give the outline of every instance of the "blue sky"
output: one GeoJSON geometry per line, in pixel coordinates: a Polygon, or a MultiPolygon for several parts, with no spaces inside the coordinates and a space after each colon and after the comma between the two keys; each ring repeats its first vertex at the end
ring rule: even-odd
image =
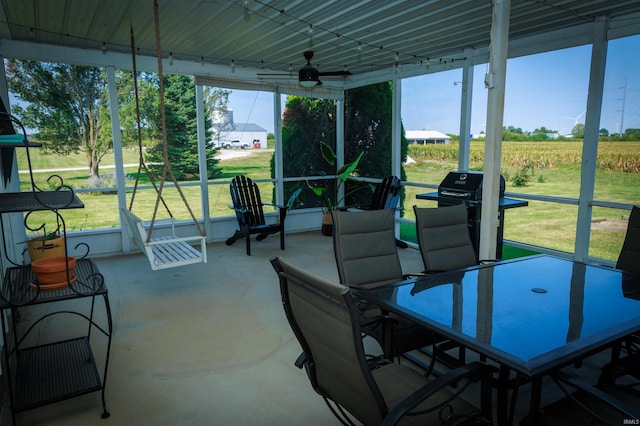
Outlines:
{"type": "MultiPolygon", "coordinates": [[[[563,134],[569,134],[576,122],[584,123],[584,113],[586,108],[591,49],[589,45],[574,48],[508,60],[504,125],[518,127],[528,132],[543,126],[563,134]]],[[[406,130],[434,129],[447,133],[459,134],[459,126],[461,85],[453,85],[457,81],[461,81],[461,69],[403,80],[402,93],[402,119],[406,130]]],[[[608,59],[600,127],[608,129],[612,133],[618,132],[622,121],[624,128],[640,128],[640,35],[609,42],[608,59]],[[623,97],[624,101],[624,119],[622,119],[623,97]]],[[[234,121],[255,123],[273,132],[273,103],[271,94],[239,91],[233,91],[229,101],[234,113],[234,121]]],[[[476,66],[474,74],[473,112],[471,131],[475,134],[485,130],[487,91],[484,87],[484,75],[487,69],[486,65],[476,66]]]]}

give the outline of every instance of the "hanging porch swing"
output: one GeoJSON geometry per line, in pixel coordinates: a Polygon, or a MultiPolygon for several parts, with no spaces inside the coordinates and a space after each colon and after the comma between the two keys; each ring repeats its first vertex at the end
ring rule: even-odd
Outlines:
{"type": "Polygon", "coordinates": [[[129,230],[129,234],[137,246],[145,253],[153,270],[172,268],[197,263],[207,263],[206,242],[206,235],[196,218],[171,169],[168,156],[168,145],[166,133],[166,119],[164,99],[164,89],[158,13],[157,0],[154,3],[154,11],[157,53],[159,81],[159,91],[162,129],[163,159],[163,167],[159,186],[157,186],[144,160],[142,152],[142,140],[140,126],[140,114],[134,36],[131,28],[131,47],[132,53],[134,86],[136,105],[139,155],[139,163],[136,180],[128,209],[121,208],[121,216],[127,223],[129,230]],[[162,195],[167,175],[171,178],[199,233],[197,236],[179,237],[175,234],[174,217],[162,195]],[[142,168],[146,173],[157,193],[152,220],[148,225],[131,211],[133,206],[142,168]],[[172,233],[168,236],[152,237],[160,202],[170,216],[172,233]]]}

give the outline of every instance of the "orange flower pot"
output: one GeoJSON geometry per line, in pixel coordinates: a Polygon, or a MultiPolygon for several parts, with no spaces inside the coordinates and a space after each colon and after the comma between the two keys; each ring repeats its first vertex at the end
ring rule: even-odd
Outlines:
{"type": "Polygon", "coordinates": [[[57,256],[33,261],[30,266],[35,273],[37,283],[42,288],[56,289],[66,287],[76,279],[73,274],[76,263],[75,257],[71,257],[57,256]],[[69,269],[69,273],[67,276],[67,265],[69,269]]]}

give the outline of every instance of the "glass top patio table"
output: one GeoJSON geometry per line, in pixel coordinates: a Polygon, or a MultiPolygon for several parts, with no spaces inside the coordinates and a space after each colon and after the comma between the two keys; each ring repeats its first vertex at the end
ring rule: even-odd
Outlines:
{"type": "Polygon", "coordinates": [[[640,276],[607,267],[591,265],[546,255],[539,255],[406,280],[378,289],[358,292],[357,296],[379,305],[382,309],[402,315],[527,376],[536,376],[581,358],[626,336],[640,330],[640,276]]]}

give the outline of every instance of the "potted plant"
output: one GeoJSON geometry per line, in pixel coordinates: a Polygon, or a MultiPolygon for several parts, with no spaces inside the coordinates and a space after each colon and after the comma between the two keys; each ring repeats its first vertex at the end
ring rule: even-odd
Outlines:
{"type": "Polygon", "coordinates": [[[52,257],[65,257],[65,241],[64,236],[59,234],[58,230],[48,233],[45,230],[44,234],[30,239],[27,242],[27,246],[30,258],[32,262],[40,259],[52,257]]]}
{"type": "MultiPolygon", "coordinates": [[[[341,195],[341,189],[345,182],[349,179],[351,174],[357,167],[364,153],[362,151],[353,162],[343,165],[336,173],[338,176],[337,183],[331,187],[311,187],[312,191],[318,196],[322,197],[325,209],[323,213],[322,227],[321,231],[324,235],[331,236],[333,232],[333,226],[331,212],[340,206],[345,197],[352,193],[341,195]]],[[[323,158],[332,166],[336,164],[337,156],[331,147],[323,142],[320,143],[321,150],[323,158]]]]}

